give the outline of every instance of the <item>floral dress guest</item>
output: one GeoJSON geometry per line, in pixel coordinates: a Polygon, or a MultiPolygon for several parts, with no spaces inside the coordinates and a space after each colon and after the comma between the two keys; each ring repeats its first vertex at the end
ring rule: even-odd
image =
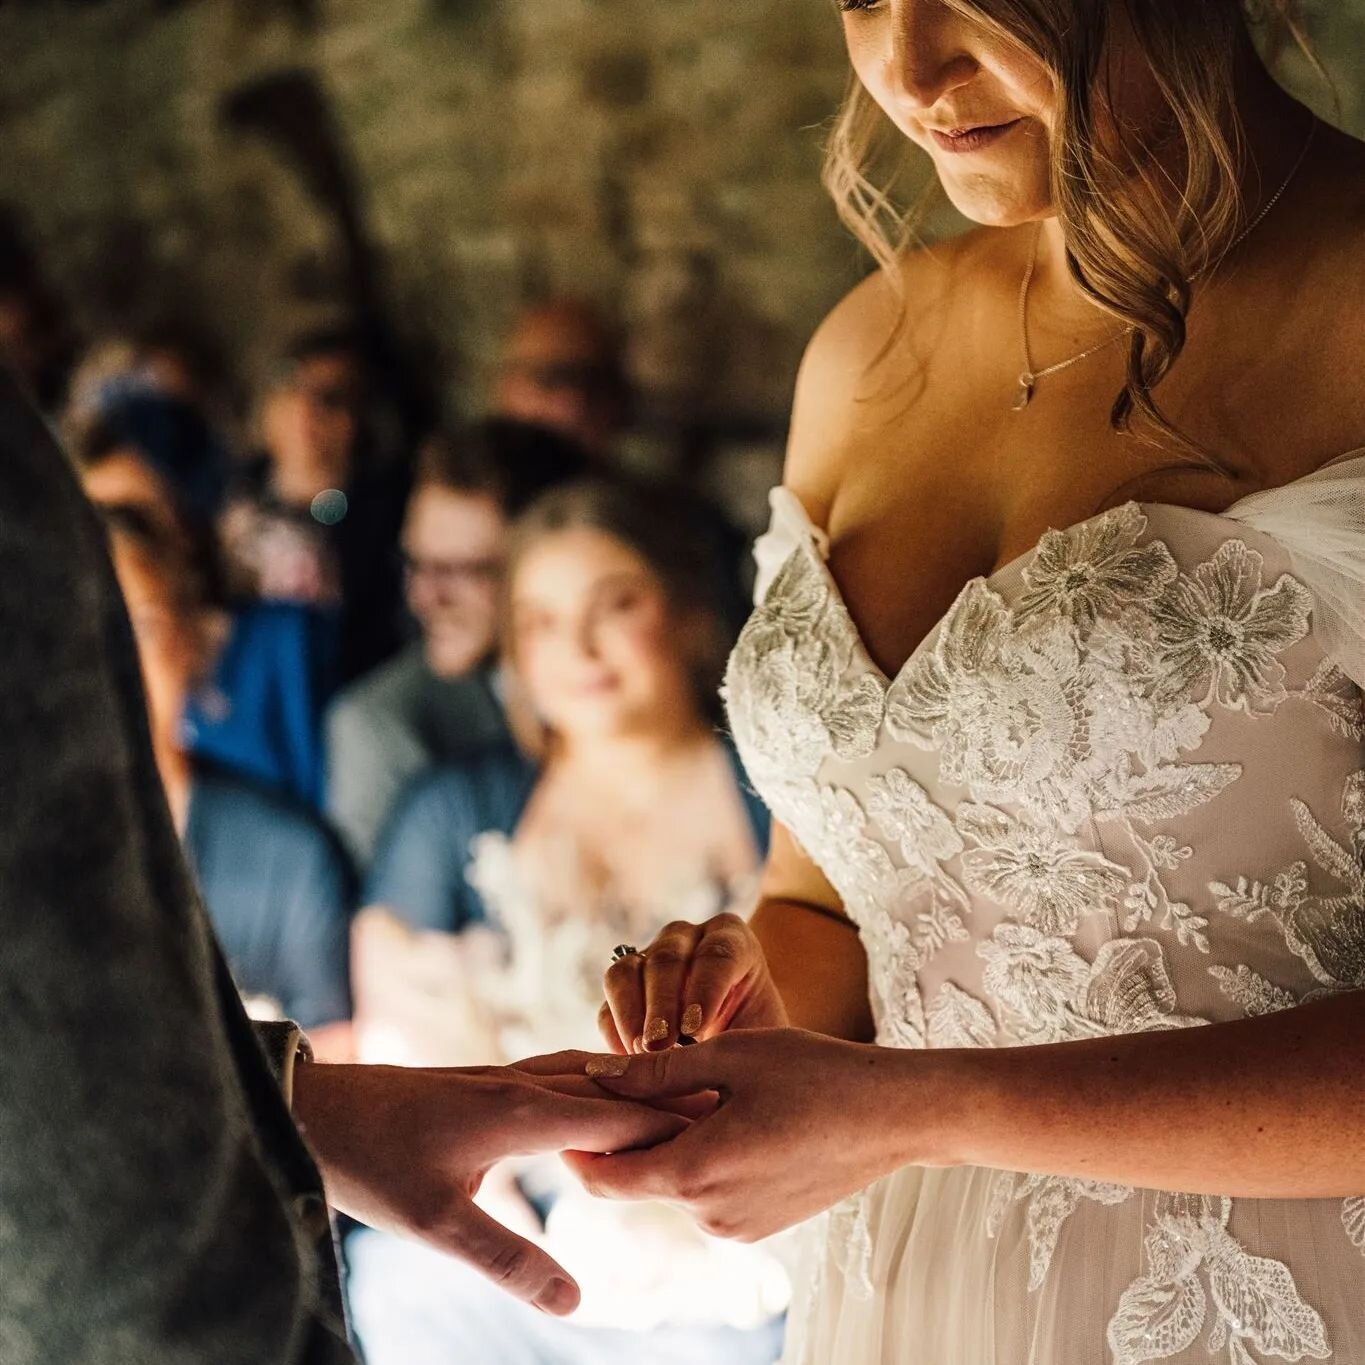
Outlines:
{"type": "MultiPolygon", "coordinates": [[[[628,486],[584,483],[546,494],[515,528],[508,571],[506,652],[513,707],[535,757],[508,743],[419,779],[399,805],[379,848],[355,936],[361,1051],[371,1059],[429,1064],[483,1064],[591,1044],[596,1034],[602,969],[617,945],[646,941],[670,922],[702,920],[752,899],[767,812],[745,787],[735,754],[706,718],[723,646],[707,584],[725,568],[708,562],[685,516],[628,486]]],[[[485,1362],[772,1361],[779,1348],[786,1273],[767,1249],[736,1247],[703,1235],[679,1211],[659,1205],[605,1207],[587,1199],[556,1162],[503,1170],[486,1191],[494,1206],[515,1209],[580,1281],[585,1297],[573,1324],[558,1324],[494,1299],[458,1266],[366,1231],[350,1241],[351,1291],[357,1329],[372,1365],[472,1358],[485,1362]]]]}

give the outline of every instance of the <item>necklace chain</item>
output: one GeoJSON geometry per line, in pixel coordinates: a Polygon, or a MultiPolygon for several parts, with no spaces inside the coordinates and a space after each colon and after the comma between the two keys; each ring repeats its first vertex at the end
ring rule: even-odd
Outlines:
{"type": "MultiPolygon", "coordinates": [[[[1018,389],[1012,410],[1021,411],[1029,405],[1039,380],[1056,374],[1108,348],[1133,332],[1134,328],[1130,325],[1076,354],[1038,370],[1034,370],[1029,345],[1027,323],[1027,300],[1036,265],[1038,245],[1042,229],[1041,221],[1034,233],[1028,262],[1019,292],[1019,317],[1024,367],[1019,376],[1018,389]]],[[[1246,240],[1271,211],[1292,183],[1308,154],[1316,132],[1318,120],[1314,116],[1310,123],[1308,135],[1294,163],[1283,182],[1250,222],[1229,245],[1218,261],[1201,269],[1195,278],[1217,265],[1246,240]]]]}

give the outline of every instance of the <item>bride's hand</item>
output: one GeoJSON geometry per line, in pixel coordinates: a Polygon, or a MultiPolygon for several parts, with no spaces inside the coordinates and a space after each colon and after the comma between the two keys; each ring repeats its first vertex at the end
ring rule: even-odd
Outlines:
{"type": "MultiPolygon", "coordinates": [[[[902,1165],[950,1166],[965,1158],[958,1144],[970,1109],[963,1101],[961,1054],[948,1050],[906,1050],[851,1043],[795,1028],[734,1032],[700,1046],[635,1057],[608,1056],[584,1059],[584,1069],[604,1090],[619,1097],[656,1105],[696,1093],[717,1092],[720,1102],[673,1139],[643,1150],[604,1156],[568,1151],[562,1157],[592,1194],[617,1199],[659,1199],[685,1208],[707,1232],[750,1242],[807,1218],[902,1165]]],[[[570,1057],[556,1058],[557,1066],[568,1066],[570,1057]]]]}
{"type": "Polygon", "coordinates": [[[759,940],[744,920],[728,912],[701,924],[680,921],[669,924],[643,952],[613,962],[605,977],[606,1000],[599,1012],[599,1026],[609,1047],[618,1054],[661,1051],[674,1046],[682,1035],[700,1042],[730,1030],[788,1026],[788,1017],[759,940]]]}

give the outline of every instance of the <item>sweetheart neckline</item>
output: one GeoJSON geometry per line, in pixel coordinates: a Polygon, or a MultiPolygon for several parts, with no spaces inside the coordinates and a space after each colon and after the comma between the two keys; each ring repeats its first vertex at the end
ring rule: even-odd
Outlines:
{"type": "MultiPolygon", "coordinates": [[[[1245,529],[1248,524],[1233,513],[1247,504],[1277,495],[1321,476],[1330,469],[1352,458],[1365,458],[1365,445],[1335,456],[1307,474],[1276,487],[1247,494],[1219,513],[1174,503],[1131,499],[1059,528],[1047,527],[1032,545],[987,575],[975,575],[965,581],[940,617],[934,621],[897,669],[888,672],[871,654],[863,632],[849,608],[845,596],[828,563],[829,532],[817,525],[798,495],[781,483],[770,490],[770,501],[783,496],[806,530],[804,544],[811,552],[838,609],[849,626],[860,653],[883,687],[889,689],[899,682],[938,633],[970,589],[978,584],[988,588],[1004,577],[1022,571],[1050,533],[1069,535],[1111,514],[1133,506],[1146,518],[1147,509],[1163,509],[1236,522],[1245,529]]],[[[784,564],[801,548],[800,544],[782,559],[784,564]]],[[[773,587],[770,582],[764,600],[773,587]]]]}

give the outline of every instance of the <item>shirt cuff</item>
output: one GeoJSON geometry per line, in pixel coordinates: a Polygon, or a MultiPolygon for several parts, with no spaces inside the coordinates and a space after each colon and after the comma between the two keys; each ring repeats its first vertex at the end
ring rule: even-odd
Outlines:
{"type": "Polygon", "coordinates": [[[267,1061],[284,1096],[286,1103],[292,1105],[292,1090],[295,1064],[300,1060],[312,1062],[313,1052],[306,1036],[296,1023],[286,1021],[253,1021],[253,1028],[265,1053],[267,1061]]]}

